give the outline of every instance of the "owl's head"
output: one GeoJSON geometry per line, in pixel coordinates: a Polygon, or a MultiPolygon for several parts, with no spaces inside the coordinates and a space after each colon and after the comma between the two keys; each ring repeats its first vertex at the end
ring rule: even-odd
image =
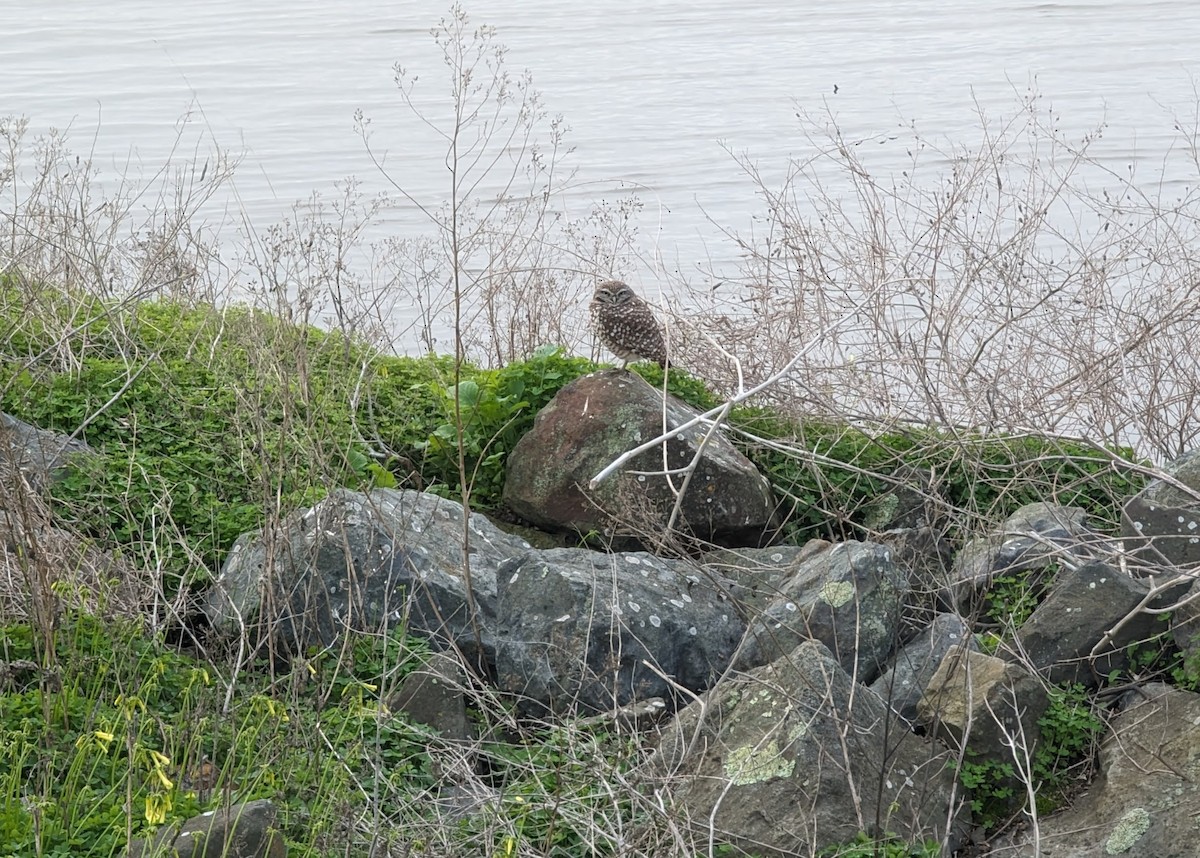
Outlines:
{"type": "Polygon", "coordinates": [[[628,285],[620,281],[614,280],[609,280],[600,283],[596,288],[593,299],[596,303],[611,304],[622,304],[634,299],[634,293],[628,285]]]}

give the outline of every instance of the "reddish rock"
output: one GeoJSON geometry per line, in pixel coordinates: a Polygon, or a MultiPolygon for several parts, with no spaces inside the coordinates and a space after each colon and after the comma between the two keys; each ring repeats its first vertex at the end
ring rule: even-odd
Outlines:
{"type": "MultiPolygon", "coordinates": [[[[514,512],[540,527],[583,534],[598,532],[627,545],[631,536],[648,545],[664,533],[675,497],[664,470],[684,468],[692,461],[709,427],[700,424],[674,434],[662,445],[639,455],[622,470],[592,490],[587,487],[592,478],[621,454],[663,433],[663,427],[680,427],[699,413],[674,397],[655,389],[635,374],[618,369],[586,375],[563,388],[539,414],[534,426],[510,453],[504,498],[514,512]]],[[[775,502],[767,479],[719,432],[709,440],[684,498],[680,531],[701,540],[731,546],[759,545],[769,540],[775,531],[775,502]]],[[[670,477],[676,487],[682,486],[682,473],[670,477]]]]}

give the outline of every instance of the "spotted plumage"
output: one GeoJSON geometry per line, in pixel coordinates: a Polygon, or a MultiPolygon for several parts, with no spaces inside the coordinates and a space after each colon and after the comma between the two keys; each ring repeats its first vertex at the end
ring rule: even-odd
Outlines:
{"type": "Polygon", "coordinates": [[[623,369],[631,361],[644,359],[654,361],[665,368],[668,364],[667,351],[662,329],[649,306],[625,283],[610,279],[597,285],[590,308],[594,325],[601,343],[623,361],[623,369]]]}

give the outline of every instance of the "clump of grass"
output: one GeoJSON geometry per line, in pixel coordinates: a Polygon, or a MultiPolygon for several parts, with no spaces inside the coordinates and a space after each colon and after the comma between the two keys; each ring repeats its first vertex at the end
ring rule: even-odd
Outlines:
{"type": "MultiPolygon", "coordinates": [[[[58,521],[103,544],[126,551],[133,563],[159,571],[167,595],[209,578],[238,534],[262,525],[265,517],[309,503],[332,486],[370,483],[366,443],[357,433],[349,393],[368,355],[339,336],[287,325],[250,310],[149,302],[125,306],[83,301],[97,319],[55,342],[57,360],[48,358],[38,330],[27,330],[23,345],[34,358],[9,357],[0,361],[0,407],[38,426],[73,435],[91,446],[95,456],[79,457],[68,475],[52,484],[51,496],[58,521]]],[[[15,304],[8,304],[3,323],[18,326],[15,304]]]]}
{"type": "Polygon", "coordinates": [[[792,541],[818,536],[834,539],[859,538],[870,533],[867,522],[873,503],[896,486],[912,486],[925,493],[930,509],[951,536],[962,539],[1011,514],[1026,504],[1051,498],[1057,503],[1084,507],[1103,528],[1117,529],[1123,502],[1146,483],[1131,450],[1108,451],[1093,445],[1050,436],[962,433],[921,426],[867,428],[821,419],[790,418],[766,407],[735,409],[730,423],[745,434],[744,449],[790,505],[785,532],[792,541]]]}
{"type": "MultiPolygon", "coordinates": [[[[630,819],[633,802],[615,798],[595,775],[628,768],[641,752],[619,737],[549,728],[534,735],[511,731],[505,711],[485,702],[476,712],[482,738],[471,747],[443,741],[429,729],[388,708],[388,697],[428,652],[424,645],[401,634],[353,636],[343,650],[314,653],[282,677],[265,665],[242,672],[232,689],[221,665],[180,653],[139,625],[71,613],[58,624],[55,667],[6,680],[0,704],[0,854],[101,856],[121,853],[131,838],[150,835],[160,826],[233,801],[270,798],[279,806],[289,854],[320,855],[362,851],[396,836],[435,851],[556,855],[615,854],[615,842],[596,828],[596,818],[630,819]],[[488,799],[471,814],[457,821],[444,815],[438,792],[450,770],[456,784],[488,799]]],[[[0,656],[7,662],[42,663],[37,634],[29,624],[0,625],[0,656]]]]}

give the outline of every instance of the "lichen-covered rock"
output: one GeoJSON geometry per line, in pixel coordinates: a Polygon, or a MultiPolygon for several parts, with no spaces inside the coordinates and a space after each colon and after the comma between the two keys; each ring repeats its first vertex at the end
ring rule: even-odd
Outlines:
{"type": "Polygon", "coordinates": [[[1011,760],[1013,742],[1031,752],[1039,740],[1038,722],[1048,706],[1049,699],[1041,680],[1020,665],[961,646],[950,647],[917,705],[918,721],[955,749],[965,747],[975,760],[1011,760]]]}
{"type": "Polygon", "coordinates": [[[765,664],[792,651],[803,639],[820,640],[835,654],[842,666],[860,682],[870,682],[878,676],[886,659],[897,642],[902,611],[909,585],[906,574],[895,565],[889,548],[871,543],[844,542],[802,560],[765,609],[750,624],[735,664],[742,671],[765,664]]]}
{"type": "Polygon", "coordinates": [[[1196,814],[1200,806],[1200,695],[1152,683],[1127,695],[1121,712],[1113,718],[1099,753],[1099,775],[1082,795],[1068,807],[1039,821],[1040,851],[1036,850],[1032,832],[1025,832],[990,853],[997,858],[1091,858],[1111,856],[1130,858],[1195,858],[1200,852],[1200,830],[1196,814]]]}
{"type": "MultiPolygon", "coordinates": [[[[1129,645],[1150,640],[1164,630],[1160,614],[1139,612],[1130,616],[1149,594],[1149,581],[1132,578],[1115,567],[1101,562],[1092,562],[1059,571],[1048,594],[1017,632],[1018,650],[1031,664],[1055,683],[1074,682],[1095,686],[1105,679],[1111,671],[1128,669],[1130,660],[1129,645]],[[1096,648],[1128,615],[1127,620],[1103,647],[1096,648]]],[[[1186,582],[1161,592],[1144,607],[1151,610],[1170,604],[1183,594],[1186,582]]]]}
{"type": "MultiPolygon", "coordinates": [[[[542,528],[582,533],[600,532],[620,545],[651,544],[664,532],[676,497],[663,471],[691,464],[708,430],[703,424],[673,434],[665,443],[634,458],[620,473],[589,490],[590,479],[622,454],[663,433],[663,427],[680,427],[698,414],[692,407],[652,387],[634,373],[614,369],[581,377],[562,388],[536,418],[534,425],[509,454],[503,500],[519,515],[542,528]]],[[[677,524],[683,535],[722,545],[760,545],[775,536],[775,502],[767,479],[718,431],[709,438],[682,503],[682,520],[677,524]]],[[[679,487],[682,475],[671,478],[679,487]]]]}
{"type": "Polygon", "coordinates": [[[642,552],[606,554],[582,549],[553,549],[530,553],[502,570],[498,580],[498,617],[497,682],[501,688],[517,695],[523,710],[532,713],[580,711],[603,712],[653,698],[676,699],[680,687],[694,692],[706,689],[726,670],[745,628],[731,602],[727,589],[686,561],[663,559],[642,552]]]}
{"type": "Polygon", "coordinates": [[[493,662],[495,649],[496,573],[501,564],[530,550],[526,542],[501,531],[478,513],[470,517],[470,580],[464,565],[462,505],[440,497],[408,490],[377,489],[364,493],[338,489],[313,507],[288,516],[274,532],[245,534],[235,544],[205,602],[205,613],[216,632],[231,636],[254,630],[280,653],[304,652],[307,647],[329,645],[347,629],[374,632],[395,626],[444,646],[454,644],[476,667],[493,662]]]}
{"type": "Polygon", "coordinates": [[[683,818],[703,832],[711,822],[717,838],[760,856],[815,855],[830,845],[852,839],[859,831],[889,831],[911,841],[947,838],[950,852],[962,844],[968,812],[955,804],[949,754],[943,745],[914,736],[873,692],[854,683],[823,644],[809,640],[773,663],[724,678],[705,697],[682,710],[663,730],[654,767],[683,818]],[[955,819],[947,833],[947,819],[955,819]]]}
{"type": "Polygon", "coordinates": [[[928,528],[934,526],[944,518],[948,504],[940,494],[933,478],[928,470],[901,464],[889,477],[890,486],[887,491],[871,500],[864,510],[862,525],[875,535],[889,531],[928,528]]]}
{"type": "Polygon", "coordinates": [[[813,539],[800,546],[782,544],[764,548],[719,549],[705,553],[701,559],[702,566],[715,575],[731,582],[731,592],[744,618],[748,620],[756,616],[779,594],[784,583],[793,577],[802,562],[832,547],[831,543],[821,539],[813,539]]]}
{"type": "Polygon", "coordinates": [[[1153,572],[1168,568],[1193,566],[1200,563],[1200,502],[1192,493],[1200,494],[1200,449],[1185,453],[1162,468],[1173,480],[1154,479],[1140,492],[1127,501],[1122,511],[1121,536],[1130,552],[1153,572]]]}

